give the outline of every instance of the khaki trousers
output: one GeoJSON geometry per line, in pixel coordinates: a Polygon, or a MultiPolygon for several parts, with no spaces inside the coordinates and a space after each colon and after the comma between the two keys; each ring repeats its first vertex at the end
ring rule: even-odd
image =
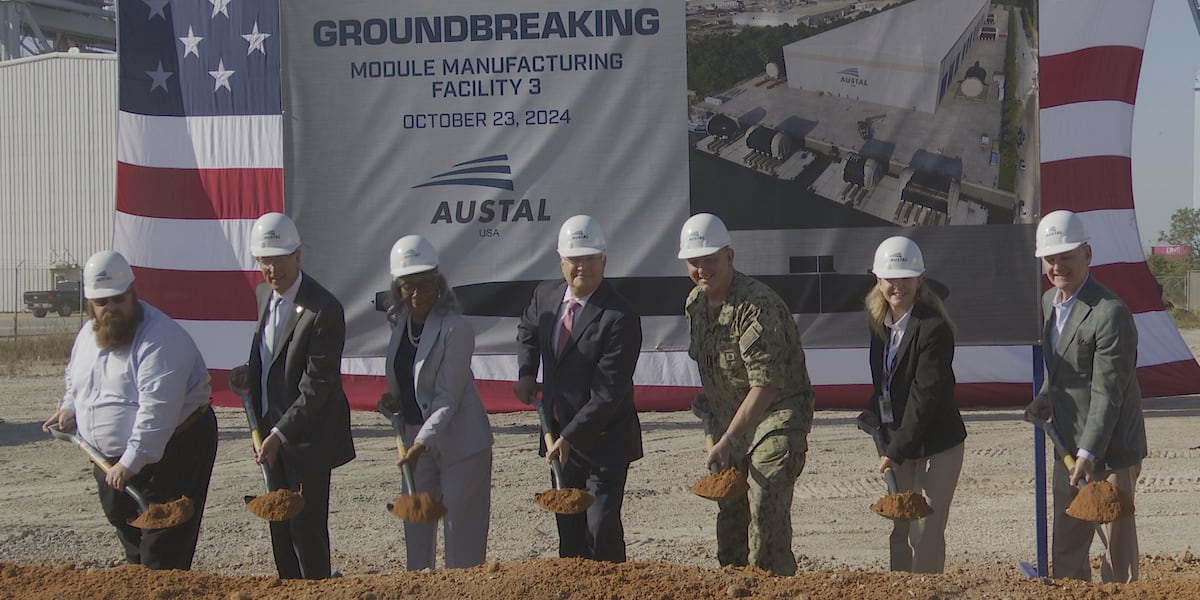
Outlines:
{"type": "Polygon", "coordinates": [[[961,443],[952,448],[925,458],[905,460],[895,472],[900,491],[913,491],[925,495],[933,511],[928,517],[918,520],[895,520],[889,540],[891,570],[921,573],[943,573],[945,561],[945,532],[951,505],[963,463],[965,446],[961,443]]]}
{"type": "MultiPolygon", "coordinates": [[[[1056,461],[1053,478],[1054,517],[1051,572],[1053,577],[1091,581],[1092,575],[1089,560],[1089,552],[1094,534],[1098,532],[1106,551],[1101,559],[1101,581],[1106,582],[1130,582],[1138,580],[1138,564],[1139,550],[1134,516],[1126,517],[1105,525],[1101,525],[1073,518],[1064,512],[1079,490],[1069,486],[1069,475],[1063,462],[1056,461]]],[[[1137,480],[1140,475],[1141,462],[1132,466],[1114,470],[1106,479],[1133,500],[1137,480]]]]}

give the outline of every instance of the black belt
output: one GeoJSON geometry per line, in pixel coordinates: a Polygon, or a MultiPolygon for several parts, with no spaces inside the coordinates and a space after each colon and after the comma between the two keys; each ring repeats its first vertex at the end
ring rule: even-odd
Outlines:
{"type": "Polygon", "coordinates": [[[178,435],[184,432],[191,427],[204,416],[205,416],[207,412],[211,412],[211,405],[205,404],[185,418],[175,429],[173,435],[178,435]]]}

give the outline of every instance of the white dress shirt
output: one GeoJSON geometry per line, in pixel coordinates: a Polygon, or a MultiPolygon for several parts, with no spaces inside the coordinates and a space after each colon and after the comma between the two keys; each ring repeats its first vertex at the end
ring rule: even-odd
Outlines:
{"type": "Polygon", "coordinates": [[[97,343],[90,319],[77,334],[65,375],[65,392],[60,408],[74,411],[78,434],[107,457],[120,457],[119,462],[135,474],[145,466],[161,459],[167,443],[180,423],[210,400],[209,374],[202,357],[191,337],[179,324],[153,306],[140,301],[144,316],[130,345],[114,351],[102,350],[97,343]]]}

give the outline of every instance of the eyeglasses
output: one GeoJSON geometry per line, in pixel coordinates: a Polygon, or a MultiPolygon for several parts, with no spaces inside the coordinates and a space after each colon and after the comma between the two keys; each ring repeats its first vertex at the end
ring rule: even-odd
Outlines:
{"type": "Polygon", "coordinates": [[[110,302],[116,304],[123,304],[129,296],[129,292],[128,290],[117,295],[105,298],[91,299],[92,304],[102,308],[108,305],[110,302]]]}
{"type": "Polygon", "coordinates": [[[270,256],[256,257],[256,263],[262,267],[277,267],[286,264],[287,260],[293,257],[295,253],[291,254],[278,256],[270,256]]]}
{"type": "Polygon", "coordinates": [[[564,262],[572,266],[589,265],[597,264],[603,259],[604,255],[602,254],[593,254],[574,257],[561,257],[564,262]]]}
{"type": "Polygon", "coordinates": [[[404,281],[397,279],[396,283],[401,292],[410,295],[417,292],[424,294],[432,293],[436,290],[438,283],[437,278],[426,278],[426,279],[411,281],[404,281]]]}

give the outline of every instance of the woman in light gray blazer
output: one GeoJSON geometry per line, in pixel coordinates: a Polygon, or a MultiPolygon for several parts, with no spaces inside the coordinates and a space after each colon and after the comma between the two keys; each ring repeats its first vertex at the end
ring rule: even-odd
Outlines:
{"type": "MultiPolygon", "coordinates": [[[[390,252],[390,271],[393,278],[393,308],[388,312],[392,328],[385,367],[388,390],[379,401],[403,416],[405,424],[403,438],[409,451],[398,464],[407,463],[412,470],[417,490],[441,500],[448,510],[444,518],[445,567],[466,568],[484,563],[489,523],[493,439],[486,413],[476,388],[471,366],[476,337],[443,275],[438,270],[438,257],[431,243],[419,235],[400,237],[390,252]]],[[[404,522],[408,570],[418,570],[435,567],[437,524],[404,522]]]]}

